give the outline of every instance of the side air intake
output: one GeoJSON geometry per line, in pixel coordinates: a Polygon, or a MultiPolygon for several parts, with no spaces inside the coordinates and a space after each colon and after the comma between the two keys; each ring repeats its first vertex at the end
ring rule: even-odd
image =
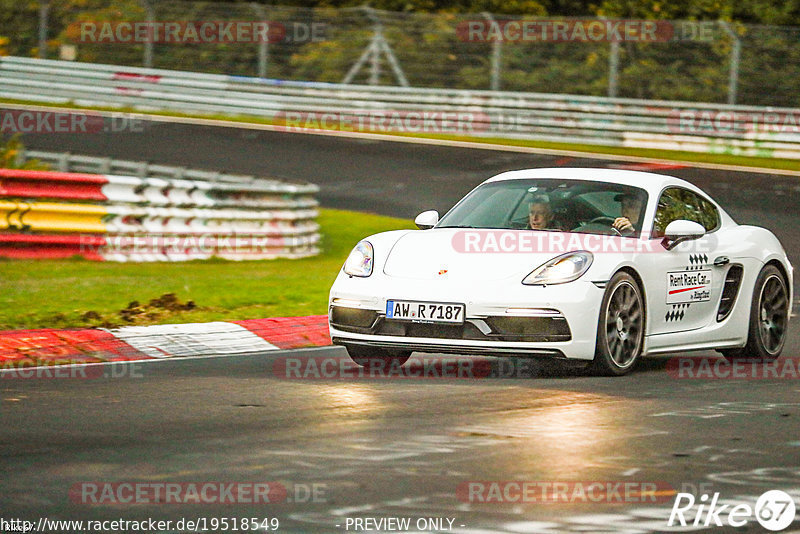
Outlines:
{"type": "Polygon", "coordinates": [[[718,309],[717,316],[717,322],[723,321],[730,313],[735,303],[741,283],[743,273],[743,269],[741,265],[732,265],[729,269],[726,276],[718,309]]]}

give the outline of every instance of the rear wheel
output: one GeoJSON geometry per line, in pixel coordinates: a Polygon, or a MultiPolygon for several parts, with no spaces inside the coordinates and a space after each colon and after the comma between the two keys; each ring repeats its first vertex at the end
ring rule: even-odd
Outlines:
{"type": "Polygon", "coordinates": [[[635,367],[642,350],[644,335],[644,303],[639,285],[633,277],[625,272],[618,272],[609,282],[602,303],[599,315],[595,357],[593,363],[593,371],[599,374],[611,376],[619,376],[628,373],[635,367]]]}
{"type": "Polygon", "coordinates": [[[387,369],[391,367],[398,367],[403,366],[410,357],[412,351],[394,350],[365,346],[349,345],[345,347],[349,355],[354,362],[360,366],[375,369],[387,369]]]}
{"type": "Polygon", "coordinates": [[[785,281],[779,270],[773,265],[767,265],[760,272],[754,287],[753,298],[751,304],[747,344],[741,349],[727,349],[719,351],[729,360],[742,359],[755,359],[769,361],[779,358],[785,344],[789,313],[789,303],[788,292],[785,281]]]}

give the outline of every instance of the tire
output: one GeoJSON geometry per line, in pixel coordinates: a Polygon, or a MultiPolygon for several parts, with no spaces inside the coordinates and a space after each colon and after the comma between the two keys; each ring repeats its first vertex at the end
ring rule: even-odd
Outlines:
{"type": "Polygon", "coordinates": [[[592,366],[593,373],[608,376],[619,376],[629,373],[637,364],[643,347],[645,326],[645,307],[641,289],[634,278],[626,272],[618,272],[611,278],[604,295],[599,313],[595,355],[592,366]]]}
{"type": "Polygon", "coordinates": [[[411,351],[394,350],[384,349],[374,347],[355,345],[347,345],[346,349],[351,359],[357,364],[362,367],[374,369],[388,369],[395,366],[399,367],[403,366],[410,357],[411,351]]]}
{"type": "Polygon", "coordinates": [[[719,351],[729,360],[750,359],[765,361],[772,361],[779,357],[785,344],[789,313],[789,302],[786,282],[778,269],[773,265],[767,265],[761,270],[754,286],[753,297],[751,302],[747,343],[743,348],[735,349],[724,349],[719,351]]]}

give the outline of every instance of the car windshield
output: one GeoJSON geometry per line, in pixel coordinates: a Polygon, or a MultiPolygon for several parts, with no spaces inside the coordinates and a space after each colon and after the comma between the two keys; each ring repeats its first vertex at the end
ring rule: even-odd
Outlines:
{"type": "Polygon", "coordinates": [[[626,216],[634,229],[623,235],[634,237],[639,235],[647,201],[647,191],[636,187],[596,181],[553,179],[537,179],[533,180],[510,180],[487,183],[475,189],[443,217],[435,228],[460,227],[472,228],[529,229],[597,234],[617,235],[612,226],[617,218],[626,216]]]}

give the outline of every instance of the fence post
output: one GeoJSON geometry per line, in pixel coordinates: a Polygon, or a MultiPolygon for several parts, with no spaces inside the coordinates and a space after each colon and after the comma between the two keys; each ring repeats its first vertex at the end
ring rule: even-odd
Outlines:
{"type": "MultiPolygon", "coordinates": [[[[258,54],[258,78],[266,78],[267,74],[269,54],[269,44],[268,39],[259,43],[258,54]]],[[[269,23],[267,19],[266,11],[263,5],[255,2],[250,5],[260,20],[259,21],[268,24],[268,30],[267,35],[269,35],[269,23]]]]}
{"type": "Polygon", "coordinates": [[[39,4],[39,23],[38,40],[39,42],[38,57],[45,60],[47,56],[47,46],[48,24],[50,1],[48,0],[41,0],[39,4]]]}
{"type": "Polygon", "coordinates": [[[610,44],[609,67],[608,92],[608,97],[613,98],[617,97],[618,89],[618,79],[619,57],[620,46],[619,42],[615,40],[611,40],[610,44]]]}
{"type": "MultiPolygon", "coordinates": [[[[491,71],[490,87],[492,91],[500,91],[501,58],[502,50],[502,39],[498,38],[492,42],[491,71]]],[[[488,12],[482,12],[481,14],[489,23],[495,31],[489,32],[489,34],[502,35],[499,27],[493,16],[488,12]]]]}
{"type": "Polygon", "coordinates": [[[728,104],[735,104],[737,99],[738,79],[738,74],[740,61],[741,47],[741,41],[736,33],[726,21],[719,21],[721,26],[732,40],[732,45],[730,61],[728,93],[728,104]]]}
{"type": "Polygon", "coordinates": [[[144,9],[146,13],[146,21],[151,25],[151,29],[148,34],[148,38],[144,44],[144,52],[143,63],[145,68],[152,68],[153,64],[153,44],[154,34],[152,30],[152,25],[155,21],[155,14],[150,0],[139,0],[140,4],[144,9]]]}
{"type": "Polygon", "coordinates": [[[374,39],[373,52],[371,58],[369,85],[378,85],[380,80],[380,48],[378,44],[383,38],[383,28],[381,22],[375,15],[373,9],[365,5],[363,8],[367,15],[373,22],[373,29],[374,39]]]}

